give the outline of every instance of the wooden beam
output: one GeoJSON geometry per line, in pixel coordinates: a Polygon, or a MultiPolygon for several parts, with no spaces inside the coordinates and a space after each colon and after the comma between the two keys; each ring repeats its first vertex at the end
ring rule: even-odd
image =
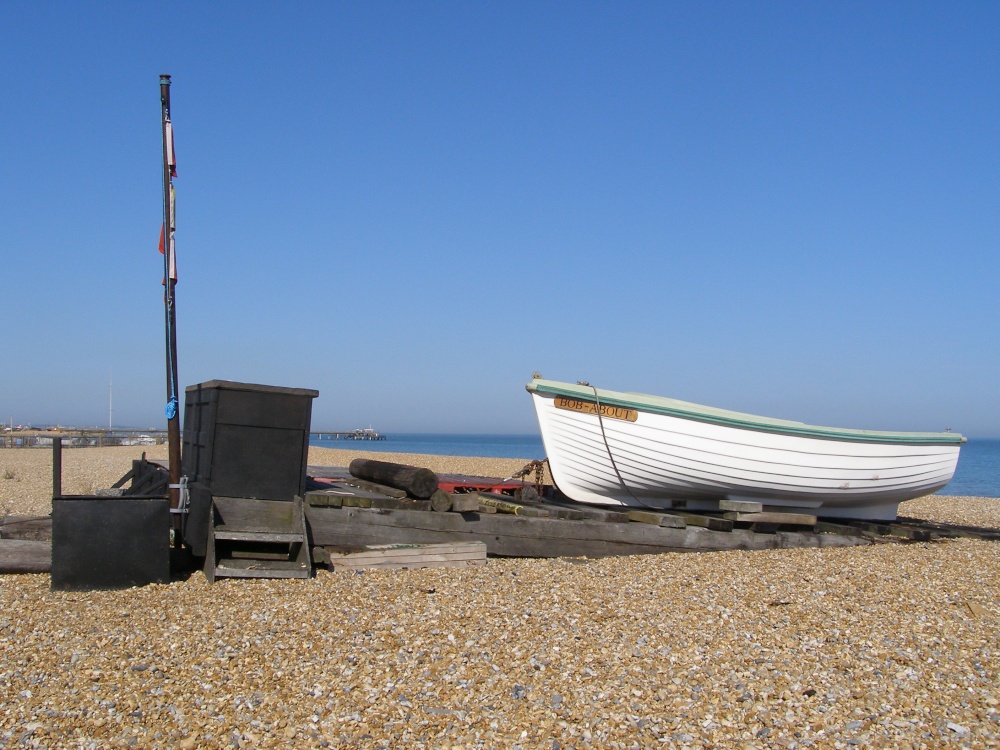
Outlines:
{"type": "Polygon", "coordinates": [[[0,573],[4,574],[33,573],[51,573],[51,563],[52,551],[51,542],[42,541],[11,539],[0,539],[0,573]]]}
{"type": "Polygon", "coordinates": [[[471,565],[485,565],[487,556],[486,545],[481,541],[462,542],[368,545],[356,549],[342,550],[336,547],[326,547],[325,552],[326,561],[333,570],[357,570],[375,568],[403,568],[416,569],[430,567],[463,567],[471,565]]]}
{"type": "Polygon", "coordinates": [[[685,521],[688,526],[693,526],[705,528],[710,530],[726,532],[732,531],[734,525],[734,521],[728,519],[694,513],[688,513],[677,511],[667,511],[667,513],[681,517],[685,521]]]}
{"type": "Polygon", "coordinates": [[[817,517],[813,515],[779,512],[753,512],[749,513],[737,512],[725,512],[724,518],[740,523],[786,525],[816,526],[817,517]]]}
{"type": "Polygon", "coordinates": [[[352,461],[349,467],[350,474],[357,478],[389,486],[397,489],[404,490],[411,496],[422,499],[428,499],[438,488],[438,478],[431,470],[407,465],[359,458],[352,461]]]}
{"type": "Polygon", "coordinates": [[[686,528],[686,521],[681,517],[665,513],[659,513],[642,510],[630,510],[626,512],[629,520],[633,522],[645,523],[670,528],[686,528]]]}
{"type": "Polygon", "coordinates": [[[759,513],[763,511],[763,503],[751,501],[733,500],[725,498],[719,500],[719,511],[726,511],[752,513],[759,513]]]}

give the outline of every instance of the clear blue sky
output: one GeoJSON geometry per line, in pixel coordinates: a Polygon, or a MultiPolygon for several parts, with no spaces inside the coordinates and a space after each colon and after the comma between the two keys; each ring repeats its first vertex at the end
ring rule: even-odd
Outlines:
{"type": "Polygon", "coordinates": [[[156,247],[162,211],[158,74],[170,73],[178,160],[178,330],[181,385],[223,379],[319,389],[312,424],[332,430],[372,425],[383,431],[536,432],[526,384],[532,373],[818,424],[876,429],[955,430],[971,436],[1000,436],[1000,4],[992,2],[355,2],[34,2],[0,1],[0,236],[2,240],[0,419],[18,422],[107,425],[110,375],[116,425],[165,425],[162,265],[156,247]]]}

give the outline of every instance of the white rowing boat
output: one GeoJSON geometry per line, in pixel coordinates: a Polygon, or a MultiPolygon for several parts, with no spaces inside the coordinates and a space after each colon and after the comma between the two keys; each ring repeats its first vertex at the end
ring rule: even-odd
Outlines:
{"type": "Polygon", "coordinates": [[[659,508],[682,507],[694,510],[717,510],[720,499],[757,501],[769,509],[840,518],[895,520],[899,502],[939,491],[952,479],[964,437],[956,433],[885,432],[812,426],[804,423],[760,417],[653,396],[604,390],[587,385],[536,379],[526,385],[534,404],[554,483],[568,498],[584,503],[659,508]]]}

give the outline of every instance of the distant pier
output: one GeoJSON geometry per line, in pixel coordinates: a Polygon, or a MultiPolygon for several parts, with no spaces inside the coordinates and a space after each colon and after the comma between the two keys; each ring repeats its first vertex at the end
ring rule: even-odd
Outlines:
{"type": "Polygon", "coordinates": [[[361,440],[366,441],[385,440],[386,436],[371,428],[363,428],[347,431],[321,431],[309,433],[314,437],[320,440],[361,440]]]}

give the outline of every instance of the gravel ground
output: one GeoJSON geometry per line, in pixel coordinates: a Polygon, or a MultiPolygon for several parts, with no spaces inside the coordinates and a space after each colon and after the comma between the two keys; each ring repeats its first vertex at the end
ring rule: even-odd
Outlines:
{"type": "MultiPolygon", "coordinates": [[[[604,748],[1000,747],[1000,548],[993,542],[962,540],[846,548],[658,555],[596,560],[492,560],[480,568],[320,573],[309,581],[224,580],[209,586],[198,572],[182,583],[113,592],[52,592],[46,575],[5,576],[0,584],[0,747],[604,748]]],[[[0,500],[16,514],[47,513],[52,475],[47,450],[0,450],[0,500]]],[[[65,491],[88,492],[119,479],[141,448],[64,450],[65,491]]],[[[1000,527],[1000,500],[933,496],[905,504],[901,514],[980,526],[1000,527]]],[[[427,458],[419,461],[440,472],[507,474],[525,462],[427,458]]],[[[339,465],[361,453],[323,450],[309,453],[311,464],[339,465]]]]}

